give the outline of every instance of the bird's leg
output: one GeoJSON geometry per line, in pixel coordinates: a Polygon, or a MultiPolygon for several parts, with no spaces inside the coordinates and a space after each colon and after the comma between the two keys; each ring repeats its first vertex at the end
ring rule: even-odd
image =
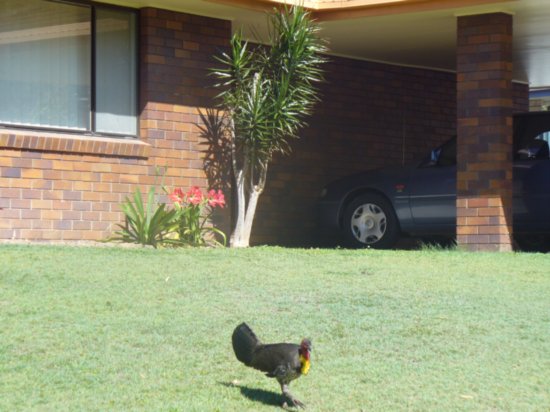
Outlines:
{"type": "MultiPolygon", "coordinates": [[[[290,393],[288,385],[286,384],[281,383],[281,389],[284,396],[292,405],[290,406],[293,406],[301,408],[305,408],[305,404],[300,401],[297,399],[290,393]]],[[[286,401],[283,405],[284,406],[286,405],[286,401]]]]}

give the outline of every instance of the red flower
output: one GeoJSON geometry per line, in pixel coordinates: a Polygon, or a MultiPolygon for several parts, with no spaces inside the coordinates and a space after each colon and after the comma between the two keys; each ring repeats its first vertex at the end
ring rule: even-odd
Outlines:
{"type": "Polygon", "coordinates": [[[186,195],[187,199],[186,199],[188,203],[195,205],[199,205],[203,200],[203,195],[201,191],[197,186],[193,186],[186,195]]]}
{"type": "Polygon", "coordinates": [[[171,200],[175,203],[180,204],[184,201],[184,196],[185,196],[181,188],[176,188],[169,196],[171,200]]]}
{"type": "Polygon", "coordinates": [[[209,206],[214,207],[219,206],[223,208],[225,205],[225,200],[224,195],[221,190],[216,191],[212,189],[212,190],[209,191],[208,196],[208,202],[209,206]]]}

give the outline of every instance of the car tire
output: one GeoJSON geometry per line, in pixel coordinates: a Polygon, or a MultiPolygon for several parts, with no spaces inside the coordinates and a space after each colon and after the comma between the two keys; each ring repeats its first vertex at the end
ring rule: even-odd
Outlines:
{"type": "Polygon", "coordinates": [[[400,231],[398,221],[391,203],[384,196],[373,193],[359,196],[352,201],[346,208],[343,217],[343,224],[342,226],[345,240],[348,246],[355,248],[364,248],[368,247],[380,249],[385,249],[393,247],[396,243],[399,237],[400,231]]]}

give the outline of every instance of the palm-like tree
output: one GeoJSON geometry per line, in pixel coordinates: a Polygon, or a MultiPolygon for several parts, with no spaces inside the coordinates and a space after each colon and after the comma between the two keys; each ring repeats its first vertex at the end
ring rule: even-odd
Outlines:
{"type": "Polygon", "coordinates": [[[318,96],[317,84],[324,78],[320,65],[327,60],[321,55],[326,51],[325,43],[319,36],[319,27],[311,18],[308,12],[299,6],[275,11],[269,15],[270,38],[269,46],[250,46],[244,42],[240,33],[236,33],[231,40],[230,53],[225,53],[217,60],[224,66],[212,72],[221,81],[216,85],[222,89],[219,95],[227,119],[226,123],[232,146],[232,162],[237,194],[237,220],[231,236],[230,244],[234,247],[248,247],[258,199],[264,189],[267,176],[268,165],[274,153],[288,153],[290,147],[289,140],[298,137],[298,132],[305,124],[305,118],[310,115],[318,96]]]}

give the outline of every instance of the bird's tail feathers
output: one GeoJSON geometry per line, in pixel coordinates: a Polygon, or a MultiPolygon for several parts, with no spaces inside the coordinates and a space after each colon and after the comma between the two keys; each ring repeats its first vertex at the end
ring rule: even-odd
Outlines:
{"type": "Polygon", "coordinates": [[[236,355],[237,359],[246,365],[249,366],[252,360],[254,350],[261,344],[258,338],[247,324],[243,322],[235,328],[232,337],[232,343],[235,355],[236,355]]]}

